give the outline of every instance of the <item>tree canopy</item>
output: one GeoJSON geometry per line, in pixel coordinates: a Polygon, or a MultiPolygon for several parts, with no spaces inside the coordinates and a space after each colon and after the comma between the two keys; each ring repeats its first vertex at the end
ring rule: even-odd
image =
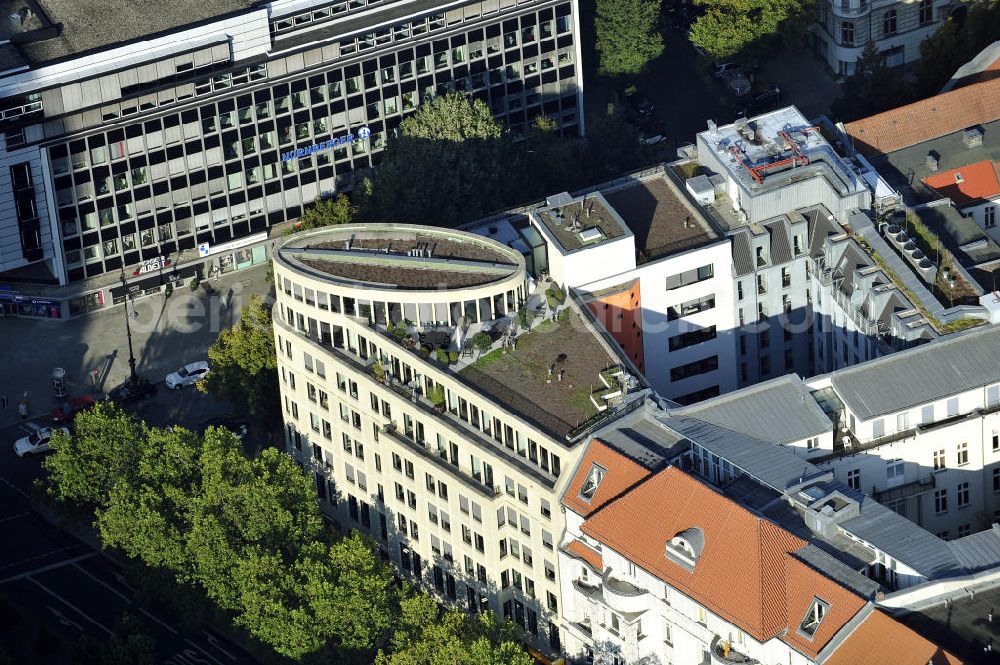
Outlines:
{"type": "Polygon", "coordinates": [[[916,80],[914,91],[916,99],[936,95],[960,67],[971,60],[984,48],[995,41],[1000,33],[1000,0],[980,0],[968,4],[964,17],[959,14],[948,19],[934,33],[920,44],[921,57],[916,66],[916,80]]]}
{"type": "MultiPolygon", "coordinates": [[[[44,461],[49,495],[61,504],[93,509],[102,543],[150,566],[154,575],[168,573],[187,587],[197,588],[229,614],[234,623],[281,655],[299,661],[307,656],[317,662],[373,662],[377,654],[386,664],[479,662],[501,665],[528,665],[527,655],[518,644],[511,625],[491,615],[474,619],[451,610],[440,615],[434,599],[408,590],[400,594],[392,570],[375,555],[372,543],[357,532],[337,538],[324,528],[312,482],[289,455],[271,448],[248,458],[235,434],[223,428],[210,427],[202,437],[183,428],[153,429],[107,402],[77,416],[74,436],[55,435],[52,455],[44,461]],[[455,654],[459,660],[439,660],[443,653],[455,654]]],[[[84,644],[79,662],[117,662],[133,653],[140,663],[152,651],[135,630],[105,645],[84,644]]]]}
{"type": "Polygon", "coordinates": [[[651,61],[660,56],[664,49],[663,37],[658,26],[661,4],[660,0],[597,0],[595,23],[597,46],[600,56],[600,73],[611,76],[635,76],[641,73],[651,61]]]}
{"type": "Polygon", "coordinates": [[[856,63],[855,72],[846,79],[841,89],[841,96],[833,103],[831,112],[839,121],[848,121],[869,116],[895,107],[908,101],[909,92],[905,84],[897,71],[886,66],[884,57],[878,50],[875,41],[869,41],[856,63]]]}
{"type": "Polygon", "coordinates": [[[212,370],[198,385],[198,389],[222,400],[231,402],[242,412],[248,414],[258,425],[269,428],[276,424],[280,415],[276,357],[270,311],[264,305],[259,296],[254,296],[241,309],[240,320],[231,327],[221,331],[217,339],[207,350],[212,370]]]}
{"type": "Polygon", "coordinates": [[[320,198],[311,206],[307,208],[293,227],[292,231],[299,231],[334,225],[349,223],[353,221],[357,214],[357,209],[346,195],[341,194],[335,197],[320,198]]]}
{"type": "Polygon", "coordinates": [[[697,18],[691,27],[690,37],[692,42],[716,59],[728,59],[779,34],[787,38],[800,38],[809,23],[814,17],[814,0],[695,0],[695,3],[706,8],[706,12],[697,18]]]}
{"type": "Polygon", "coordinates": [[[518,173],[518,156],[502,127],[494,118],[489,107],[480,100],[473,100],[460,93],[449,93],[422,104],[400,124],[398,136],[390,139],[363,211],[365,218],[375,221],[397,221],[448,226],[479,217],[504,205],[512,188],[511,173],[518,173]]]}

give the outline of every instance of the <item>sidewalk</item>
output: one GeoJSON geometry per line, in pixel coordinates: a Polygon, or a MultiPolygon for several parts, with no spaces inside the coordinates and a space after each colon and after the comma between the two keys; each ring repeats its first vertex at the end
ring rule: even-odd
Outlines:
{"type": "MultiPolygon", "coordinates": [[[[128,346],[126,337],[125,308],[132,312],[133,304],[129,303],[66,322],[26,319],[5,319],[0,322],[0,348],[4,349],[0,380],[0,427],[19,422],[18,404],[26,390],[29,398],[29,419],[47,415],[57,402],[52,389],[51,374],[54,367],[66,369],[67,397],[88,393],[103,393],[129,377],[128,346]],[[99,379],[96,392],[91,379],[91,372],[98,369],[99,379]],[[3,409],[3,396],[8,402],[3,409]]],[[[187,286],[179,287],[168,299],[161,294],[134,301],[135,318],[129,318],[137,373],[157,382],[185,363],[206,359],[206,351],[222,329],[232,324],[242,304],[255,294],[266,295],[272,289],[266,278],[267,264],[210,280],[211,293],[201,287],[193,293],[187,286]]]]}

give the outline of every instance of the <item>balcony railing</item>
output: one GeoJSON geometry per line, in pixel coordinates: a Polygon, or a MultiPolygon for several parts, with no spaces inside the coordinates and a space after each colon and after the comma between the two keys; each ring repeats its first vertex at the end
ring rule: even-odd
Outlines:
{"type": "Polygon", "coordinates": [[[850,442],[845,445],[841,440],[835,440],[833,452],[811,460],[816,464],[825,462],[873,449],[885,445],[913,437],[917,434],[918,429],[914,427],[871,439],[864,442],[858,441],[851,432],[845,433],[850,442]]]}
{"type": "Polygon", "coordinates": [[[732,665],[736,664],[753,665],[760,662],[736,650],[729,641],[723,640],[721,636],[716,636],[711,645],[711,662],[715,665],[732,665]]]}

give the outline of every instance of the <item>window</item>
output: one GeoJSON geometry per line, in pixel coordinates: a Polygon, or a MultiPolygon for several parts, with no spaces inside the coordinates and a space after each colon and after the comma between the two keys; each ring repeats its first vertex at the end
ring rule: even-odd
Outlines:
{"type": "Polygon", "coordinates": [[[938,514],[946,513],[948,509],[947,496],[947,489],[944,489],[935,491],[934,498],[935,512],[938,514]]]}
{"type": "Polygon", "coordinates": [[[933,21],[933,0],[921,0],[919,4],[919,21],[920,25],[927,25],[933,21]]]}
{"type": "Polygon", "coordinates": [[[854,23],[846,21],[841,23],[841,42],[843,45],[850,46],[854,44],[854,23]]]}
{"type": "Polygon", "coordinates": [[[678,381],[693,376],[713,371],[718,369],[718,356],[714,355],[707,358],[676,367],[672,368],[670,372],[671,381],[678,381]]]}
{"type": "Polygon", "coordinates": [[[829,604],[815,597],[798,630],[810,639],[814,636],[816,631],[823,620],[829,608],[829,604]]]}
{"type": "Polygon", "coordinates": [[[703,311],[709,310],[715,308],[715,294],[702,297],[668,307],[668,320],[671,321],[703,311]]]}
{"type": "Polygon", "coordinates": [[[713,325],[708,327],[683,333],[670,337],[668,341],[669,345],[669,350],[672,352],[705,342],[716,338],[716,326],[713,325]]]}
{"type": "MultiPolygon", "coordinates": [[[[996,205],[989,205],[984,208],[984,225],[987,229],[996,227],[996,205]]],[[[930,2],[930,0],[922,0],[921,7],[924,2],[930,2]]]]}
{"type": "Polygon", "coordinates": [[[1000,430],[992,430],[992,450],[995,452],[1000,450],[1000,430]]]}
{"type": "Polygon", "coordinates": [[[666,290],[671,290],[706,280],[711,279],[714,275],[714,267],[711,263],[704,266],[666,277],[666,290]]]}
{"type": "Polygon", "coordinates": [[[960,484],[957,487],[957,505],[959,508],[966,507],[970,504],[970,490],[968,481],[960,484]]]}
{"type": "Polygon", "coordinates": [[[847,483],[850,488],[856,490],[860,490],[860,469],[853,469],[848,471],[847,476],[847,483]]]}
{"type": "Polygon", "coordinates": [[[959,398],[952,398],[947,400],[946,407],[946,416],[950,417],[959,415],[959,398]]]}
{"type": "Polygon", "coordinates": [[[933,470],[941,470],[946,468],[945,455],[945,450],[941,449],[933,452],[933,470]]]}
{"type": "Polygon", "coordinates": [[[992,486],[994,492],[1000,492],[1000,468],[994,468],[992,471],[992,486]]]}
{"type": "Polygon", "coordinates": [[[593,498],[599,485],[603,479],[606,472],[605,469],[595,464],[593,465],[582,486],[580,492],[580,497],[589,503],[593,498]]]}
{"type": "Polygon", "coordinates": [[[968,464],[968,442],[962,442],[957,445],[957,465],[962,466],[968,464]]]}
{"type": "Polygon", "coordinates": [[[897,30],[897,9],[890,9],[883,15],[883,35],[888,36],[896,34],[897,30]]]}

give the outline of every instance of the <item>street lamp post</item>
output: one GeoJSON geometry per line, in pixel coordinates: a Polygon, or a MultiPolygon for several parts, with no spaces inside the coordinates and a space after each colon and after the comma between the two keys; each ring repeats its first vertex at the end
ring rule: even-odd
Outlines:
{"type": "Polygon", "coordinates": [[[129,319],[128,305],[129,297],[127,290],[124,268],[121,269],[120,279],[123,289],[125,300],[125,309],[124,307],[129,354],[130,380],[132,385],[137,385],[136,367],[136,363],[133,350],[129,319]]]}

